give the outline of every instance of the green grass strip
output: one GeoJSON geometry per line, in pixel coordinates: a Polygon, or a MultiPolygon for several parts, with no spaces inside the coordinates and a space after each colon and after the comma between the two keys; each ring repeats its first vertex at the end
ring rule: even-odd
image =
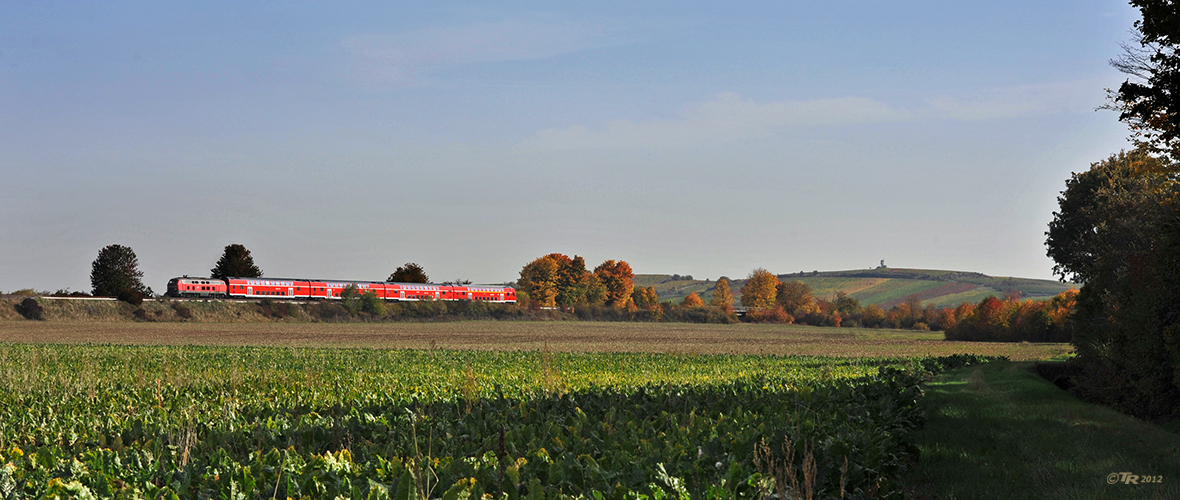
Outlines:
{"type": "Polygon", "coordinates": [[[907,474],[907,498],[972,499],[1077,499],[1180,498],[1180,435],[1100,406],[1084,403],[1031,372],[1031,363],[1000,363],[949,371],[927,384],[926,398],[927,424],[914,437],[921,454],[917,466],[907,474]],[[1162,477],[1162,482],[1148,482],[1162,477]]]}

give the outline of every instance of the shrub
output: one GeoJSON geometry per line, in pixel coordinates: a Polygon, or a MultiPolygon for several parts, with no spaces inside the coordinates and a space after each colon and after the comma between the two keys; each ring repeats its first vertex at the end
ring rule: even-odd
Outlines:
{"type": "Polygon", "coordinates": [[[134,289],[125,289],[117,294],[117,299],[119,300],[135,306],[140,306],[143,302],[145,295],[142,291],[134,289]]]}
{"type": "Polygon", "coordinates": [[[360,311],[373,316],[383,316],[386,312],[383,300],[378,298],[375,292],[371,290],[367,290],[359,299],[359,307],[360,311]]]}
{"type": "Polygon", "coordinates": [[[309,307],[309,313],[321,321],[330,322],[340,322],[347,321],[352,318],[348,311],[339,304],[332,302],[322,302],[309,307]]]}
{"type": "Polygon", "coordinates": [[[663,318],[664,321],[673,322],[698,323],[718,324],[737,323],[739,321],[736,315],[732,313],[732,307],[728,312],[722,307],[701,306],[699,307],[682,307],[669,309],[663,318]]]}
{"type": "Polygon", "coordinates": [[[755,308],[748,310],[745,316],[745,321],[753,323],[764,323],[789,324],[794,322],[794,318],[789,314],[780,305],[772,308],[755,308]]]}
{"type": "Polygon", "coordinates": [[[34,320],[43,321],[44,319],[42,307],[36,299],[30,297],[25,299],[19,304],[18,303],[15,307],[18,313],[23,317],[29,320],[34,320]]]}
{"type": "Polygon", "coordinates": [[[172,307],[178,316],[184,319],[191,319],[193,316],[192,309],[188,307],[177,302],[172,304],[172,307]]]}
{"type": "Polygon", "coordinates": [[[699,307],[704,306],[704,302],[695,291],[686,296],[683,300],[681,305],[684,307],[699,307]]]}
{"type": "Polygon", "coordinates": [[[285,303],[278,303],[267,297],[260,300],[258,304],[259,310],[262,315],[269,318],[278,319],[284,319],[292,314],[291,308],[291,304],[285,303]]]}

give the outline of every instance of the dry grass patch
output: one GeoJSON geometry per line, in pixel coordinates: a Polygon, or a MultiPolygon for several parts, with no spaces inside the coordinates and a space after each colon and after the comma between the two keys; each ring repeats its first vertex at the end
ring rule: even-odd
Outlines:
{"type": "Polygon", "coordinates": [[[858,357],[905,357],[964,353],[1008,356],[1015,360],[1046,359],[1070,352],[1068,344],[1033,344],[948,342],[938,333],[815,327],[791,325],[645,323],[476,321],[416,323],[275,323],[99,322],[61,321],[35,322],[23,321],[0,321],[0,342],[33,343],[175,345],[256,345],[261,346],[508,350],[550,350],[566,352],[649,352],[691,354],[759,354],[858,357]]]}

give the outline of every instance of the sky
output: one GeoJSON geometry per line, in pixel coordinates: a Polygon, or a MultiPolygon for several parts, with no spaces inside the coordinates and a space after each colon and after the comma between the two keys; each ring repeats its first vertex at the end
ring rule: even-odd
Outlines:
{"type": "Polygon", "coordinates": [[[405,262],[419,262],[434,281],[465,279],[487,284],[516,280],[521,266],[551,251],[583,256],[590,267],[609,259],[629,261],[636,273],[742,278],[758,267],[781,273],[887,266],[974,271],[995,275],[1052,279],[1043,237],[1067,177],[1128,146],[1126,128],[1111,111],[1097,109],[1125,77],[1109,66],[1139,13],[1123,1],[593,2],[432,3],[428,6],[385,2],[2,2],[0,14],[0,289],[89,290],[90,264],[105,245],[120,243],[136,251],[146,284],[161,293],[170,277],[207,275],[228,243],[244,244],[267,276],[381,281],[405,262]]]}

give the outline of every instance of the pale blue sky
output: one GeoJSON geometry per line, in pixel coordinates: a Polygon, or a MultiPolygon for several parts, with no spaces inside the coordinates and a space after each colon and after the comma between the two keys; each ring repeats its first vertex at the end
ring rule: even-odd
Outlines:
{"type": "Polygon", "coordinates": [[[757,266],[779,273],[892,265],[1050,278],[1042,236],[1067,176],[1126,146],[1126,131],[1112,112],[1094,110],[1124,78],[1108,65],[1138,14],[1124,2],[807,2],[643,4],[597,2],[581,8],[547,3],[453,4],[424,8],[380,2],[321,5],[295,2],[93,3],[0,3],[0,198],[0,291],[21,288],[89,290],[89,265],[102,246],[116,242],[136,249],[147,283],[160,292],[169,276],[206,274],[227,243],[243,243],[269,276],[381,280],[402,262],[417,261],[437,280],[509,281],[529,259],[551,252],[583,255],[592,266],[606,259],[625,259],[639,272],[741,277],[757,266]]]}

